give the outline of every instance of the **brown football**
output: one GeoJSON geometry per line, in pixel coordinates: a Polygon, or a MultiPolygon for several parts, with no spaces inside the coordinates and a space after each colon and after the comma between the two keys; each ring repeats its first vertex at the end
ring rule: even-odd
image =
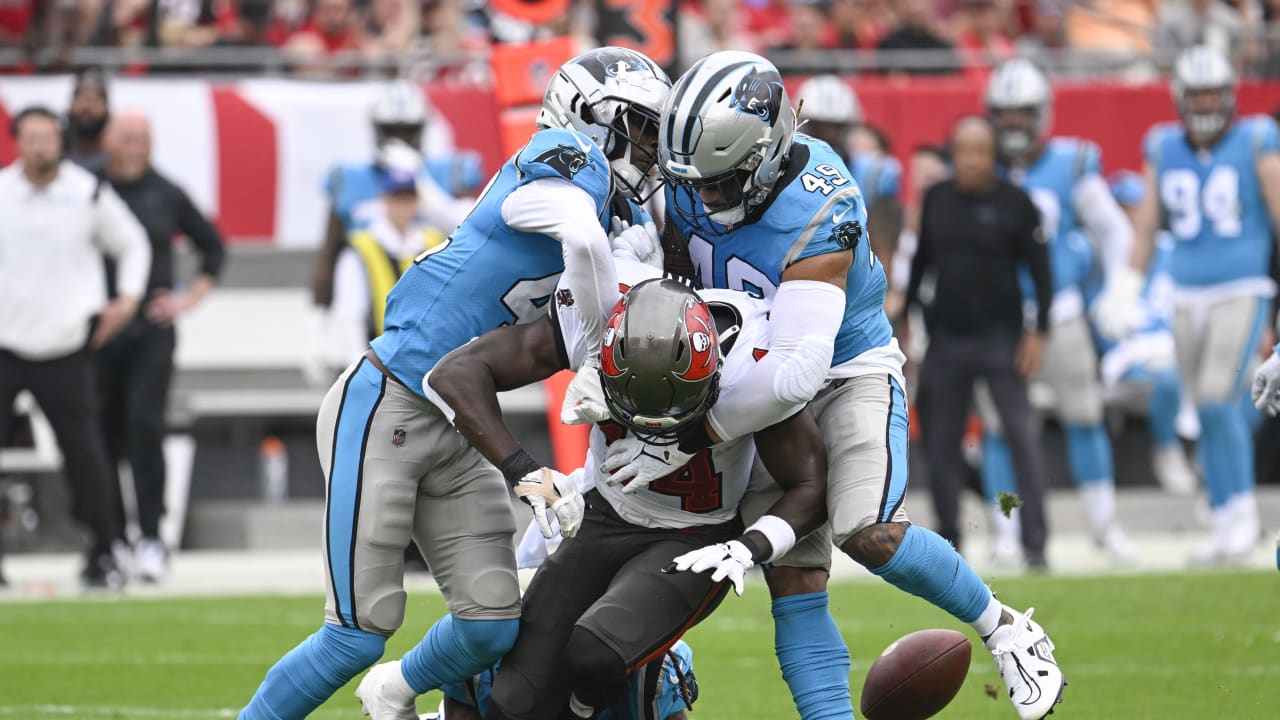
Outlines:
{"type": "Polygon", "coordinates": [[[891,644],[874,662],[868,672],[861,696],[861,711],[866,720],[923,720],[940,712],[959,692],[969,669],[971,656],[971,643],[965,635],[957,631],[944,629],[928,629],[912,633],[891,644]]]}

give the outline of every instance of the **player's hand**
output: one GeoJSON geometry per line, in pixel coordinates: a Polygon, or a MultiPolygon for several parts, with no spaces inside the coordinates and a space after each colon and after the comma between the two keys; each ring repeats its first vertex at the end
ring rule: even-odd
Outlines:
{"type": "Polygon", "coordinates": [[[1144,281],[1142,276],[1130,267],[1113,273],[1108,279],[1103,291],[1090,309],[1090,313],[1102,335],[1113,340],[1121,339],[1136,330],[1142,319],[1139,301],[1144,281]]]}
{"type": "Polygon", "coordinates": [[[614,258],[627,257],[662,270],[664,261],[663,252],[655,224],[651,221],[637,225],[632,225],[618,217],[614,217],[611,223],[610,244],[614,258]]]}
{"type": "Polygon", "coordinates": [[[738,540],[732,540],[726,543],[711,545],[686,553],[675,558],[672,567],[679,572],[689,571],[699,573],[714,569],[711,578],[715,583],[728,579],[739,597],[744,593],[745,572],[754,565],[750,550],[738,540]]]}
{"type": "Polygon", "coordinates": [[[1025,333],[1017,346],[1015,361],[1016,366],[1020,374],[1025,378],[1030,378],[1038,374],[1042,363],[1045,338],[1043,333],[1037,332],[1025,333]]]}
{"type": "Polygon", "coordinates": [[[568,425],[583,424],[592,424],[610,419],[610,413],[604,399],[604,394],[598,370],[595,366],[585,366],[577,371],[566,392],[562,405],[560,416],[561,422],[568,425]]]}
{"type": "Polygon", "coordinates": [[[608,474],[606,481],[612,487],[623,483],[623,492],[627,494],[639,491],[655,480],[670,475],[686,465],[693,456],[680,450],[676,445],[657,446],[646,443],[637,438],[628,436],[621,439],[611,445],[603,463],[603,468],[608,474]]]}
{"type": "Polygon", "coordinates": [[[558,520],[561,534],[568,539],[576,535],[582,523],[585,510],[585,502],[574,481],[568,476],[547,468],[541,468],[524,476],[515,486],[516,495],[528,502],[532,509],[534,518],[544,538],[551,539],[554,535],[548,512],[548,507],[558,520]]]}
{"type": "Polygon", "coordinates": [[[1267,360],[1262,363],[1256,371],[1252,387],[1252,398],[1256,408],[1260,411],[1274,417],[1280,414],[1280,353],[1273,353],[1267,360]]]}

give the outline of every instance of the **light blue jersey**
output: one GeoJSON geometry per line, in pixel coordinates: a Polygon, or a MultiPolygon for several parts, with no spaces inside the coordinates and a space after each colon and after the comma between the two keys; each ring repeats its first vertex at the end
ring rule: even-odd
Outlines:
{"type": "MultiPolygon", "coordinates": [[[[781,282],[781,275],[791,264],[810,257],[852,249],[855,257],[847,278],[845,318],[836,338],[833,365],[839,365],[871,349],[889,345],[893,331],[882,309],[887,285],[884,270],[876,260],[866,237],[866,205],[844,162],[827,144],[798,133],[791,150],[791,165],[768,200],[748,216],[756,221],[743,225],[720,237],[703,238],[679,212],[669,211],[668,218],[687,239],[696,274],[695,281],[701,286],[744,291],[754,296],[771,299],[781,282]]],[[[696,196],[667,190],[667,207],[694,202],[693,214],[705,212],[696,196]]]]}
{"type": "MultiPolygon", "coordinates": [[[[1073,196],[1077,183],[1086,176],[1101,173],[1100,151],[1093,143],[1073,138],[1054,138],[1049,140],[1041,154],[1030,166],[1010,174],[1011,178],[1023,187],[1039,209],[1049,251],[1054,291],[1058,292],[1077,285],[1083,279],[1079,272],[1079,246],[1068,238],[1082,226],[1075,209],[1073,196]]],[[[1027,292],[1027,297],[1034,297],[1034,292],[1027,292]]]]}
{"type": "MultiPolygon", "coordinates": [[[[323,189],[332,210],[338,217],[346,233],[363,227],[369,222],[365,214],[358,212],[358,208],[379,197],[382,192],[382,172],[374,162],[338,165],[325,178],[323,189]]],[[[469,150],[424,160],[422,172],[433,180],[439,187],[455,197],[471,191],[478,185],[480,167],[479,156],[469,150]]]]}
{"type": "Polygon", "coordinates": [[[1238,118],[1215,145],[1198,153],[1188,144],[1184,128],[1175,122],[1152,127],[1144,141],[1144,158],[1156,171],[1163,227],[1167,228],[1176,242],[1170,261],[1170,273],[1176,286],[1202,287],[1251,278],[1265,278],[1268,274],[1272,243],[1272,226],[1256,171],[1257,158],[1263,153],[1280,151],[1275,121],[1265,115],[1238,118]]]}
{"type": "Polygon", "coordinates": [[[895,199],[900,195],[902,171],[899,161],[894,157],[878,153],[861,153],[850,158],[849,167],[853,178],[863,195],[865,204],[870,207],[878,200],[885,197],[895,199]]]}
{"type": "Polygon", "coordinates": [[[373,341],[372,347],[389,372],[421,396],[421,379],[443,355],[496,327],[537,319],[551,297],[564,267],[561,242],[545,235],[515,230],[503,221],[501,207],[506,198],[519,187],[538,178],[564,178],[586,191],[594,200],[602,226],[608,226],[612,184],[610,168],[602,152],[583,135],[572,130],[553,129],[536,132],[527,145],[504,164],[458,229],[442,244],[423,254],[400,278],[388,296],[384,334],[373,341]]]}

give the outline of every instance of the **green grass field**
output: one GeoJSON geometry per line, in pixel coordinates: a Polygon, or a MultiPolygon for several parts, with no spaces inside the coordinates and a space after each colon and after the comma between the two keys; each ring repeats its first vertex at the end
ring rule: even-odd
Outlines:
{"type": "MultiPolygon", "coordinates": [[[[1031,603],[1058,646],[1056,654],[1069,679],[1065,702],[1053,717],[1130,720],[1149,718],[1267,719],[1280,717],[1280,573],[1250,573],[1068,579],[1047,577],[1000,581],[997,588],[1005,602],[1021,607],[1031,603]]],[[[184,600],[100,600],[0,604],[0,717],[151,718],[232,718],[279,655],[310,633],[321,618],[316,596],[184,600]]],[[[689,635],[703,694],[693,714],[701,720],[796,717],[773,656],[768,594],[759,578],[753,578],[744,598],[728,598],[717,614],[689,635]]],[[[963,627],[926,605],[881,583],[842,584],[832,590],[832,610],[854,655],[853,686],[856,699],[866,669],[881,649],[904,633],[927,627],[963,627]]],[[[992,661],[976,647],[973,666],[962,693],[940,717],[970,719],[1014,717],[1007,700],[987,697],[983,685],[1000,683],[992,661]]],[[[387,647],[391,657],[403,653],[444,609],[439,596],[420,592],[411,602],[405,628],[387,647]]],[[[342,690],[312,717],[329,719],[361,717],[351,687],[342,690]]],[[[434,695],[419,710],[434,709],[434,695]]]]}

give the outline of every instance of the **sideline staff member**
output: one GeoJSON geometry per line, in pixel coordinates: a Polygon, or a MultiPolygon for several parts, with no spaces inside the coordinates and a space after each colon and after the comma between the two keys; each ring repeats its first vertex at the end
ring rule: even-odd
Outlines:
{"type": "Polygon", "coordinates": [[[18,146],[19,160],[0,171],[0,327],[0,441],[7,440],[11,430],[14,398],[21,389],[30,390],[52,426],[64,459],[66,475],[75,497],[75,517],[90,529],[93,537],[82,578],[90,586],[117,587],[124,582],[110,551],[117,532],[110,471],[99,419],[98,394],[91,351],[101,347],[134,316],[146,281],[151,253],[142,227],[111,188],[72,162],[63,160],[58,116],[43,106],[20,111],[10,127],[18,146]],[[116,258],[119,297],[107,304],[102,254],[116,258]]]}
{"type": "Polygon", "coordinates": [[[959,545],[958,496],[963,483],[962,439],[976,379],[985,378],[1009,442],[1021,498],[1022,538],[1029,566],[1043,567],[1046,536],[1043,501],[1047,478],[1036,419],[1028,401],[1027,379],[1039,369],[1053,292],[1048,257],[1038,210],[1026,192],[996,175],[995,133],[988,119],[972,115],[957,122],[951,140],[954,177],[934,185],[923,200],[917,251],[914,255],[906,305],[922,304],[930,342],[921,368],[918,405],[940,534],[959,545]],[[1036,328],[1024,331],[1023,300],[1018,279],[1018,267],[1028,266],[1034,282],[1037,305],[1036,328]],[[922,285],[928,277],[933,297],[923,298],[922,285]]]}

